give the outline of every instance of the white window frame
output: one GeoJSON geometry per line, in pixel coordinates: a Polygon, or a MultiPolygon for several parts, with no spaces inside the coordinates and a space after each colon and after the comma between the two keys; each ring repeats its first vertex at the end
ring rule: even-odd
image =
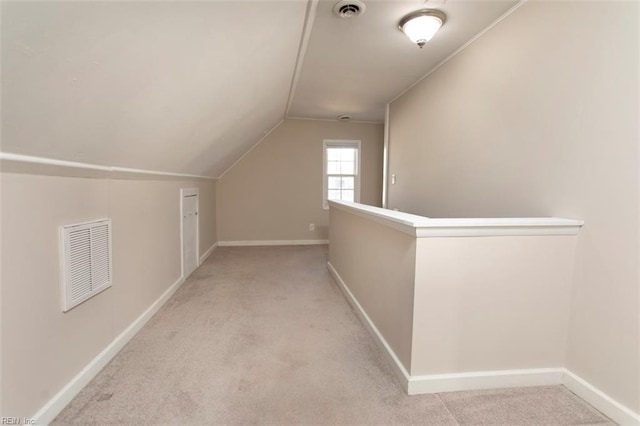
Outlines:
{"type": "Polygon", "coordinates": [[[327,148],[343,147],[354,148],[357,150],[355,169],[354,190],[354,201],[360,203],[361,160],[361,140],[341,140],[329,139],[327,140],[323,140],[323,191],[322,208],[326,210],[329,209],[328,200],[328,185],[327,162],[327,148]]]}

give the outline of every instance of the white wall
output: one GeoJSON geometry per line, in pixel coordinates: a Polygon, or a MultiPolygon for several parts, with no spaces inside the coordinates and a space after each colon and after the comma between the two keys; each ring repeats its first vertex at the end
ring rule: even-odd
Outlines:
{"type": "Polygon", "coordinates": [[[280,120],[286,108],[297,59],[307,6],[307,1],[2,1],[0,31],[2,60],[1,101],[2,151],[74,161],[213,176],[218,176],[280,120]]]}
{"type": "Polygon", "coordinates": [[[397,174],[397,184],[389,186],[389,207],[433,217],[558,216],[585,220],[577,245],[566,367],[631,410],[640,411],[639,292],[639,133],[638,122],[639,65],[638,2],[554,2],[530,1],[392,104],[390,112],[390,174],[397,174]]]}
{"type": "Polygon", "coordinates": [[[1,321],[2,349],[2,416],[31,417],[173,284],[181,278],[180,223],[180,187],[198,187],[200,191],[200,255],[216,242],[215,213],[215,181],[135,180],[73,177],[7,173],[1,175],[2,205],[2,316],[1,321]],[[112,218],[113,260],[113,286],[66,313],[61,313],[61,294],[58,241],[58,226],[106,217],[112,218]]]}

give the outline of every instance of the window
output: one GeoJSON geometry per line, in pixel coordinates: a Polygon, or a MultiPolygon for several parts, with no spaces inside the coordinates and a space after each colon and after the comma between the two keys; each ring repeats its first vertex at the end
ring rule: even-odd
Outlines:
{"type": "Polygon", "coordinates": [[[355,202],[359,202],[360,196],[360,141],[342,140],[324,140],[324,147],[323,188],[323,208],[328,210],[328,200],[338,200],[355,202]]]}

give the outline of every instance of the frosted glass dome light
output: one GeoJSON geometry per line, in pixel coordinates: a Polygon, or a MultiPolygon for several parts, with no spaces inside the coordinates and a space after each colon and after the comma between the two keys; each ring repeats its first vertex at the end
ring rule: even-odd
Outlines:
{"type": "Polygon", "coordinates": [[[404,17],[400,22],[399,27],[407,36],[411,41],[415,43],[421,48],[431,39],[444,23],[446,19],[445,14],[437,10],[420,10],[404,17]]]}

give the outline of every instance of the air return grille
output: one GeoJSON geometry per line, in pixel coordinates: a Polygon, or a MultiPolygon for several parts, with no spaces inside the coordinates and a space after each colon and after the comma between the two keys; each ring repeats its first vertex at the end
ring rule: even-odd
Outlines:
{"type": "Polygon", "coordinates": [[[91,297],[111,286],[112,282],[111,237],[111,219],[105,219],[97,221],[65,226],[60,228],[62,257],[63,301],[63,311],[66,312],[91,297]]]}

